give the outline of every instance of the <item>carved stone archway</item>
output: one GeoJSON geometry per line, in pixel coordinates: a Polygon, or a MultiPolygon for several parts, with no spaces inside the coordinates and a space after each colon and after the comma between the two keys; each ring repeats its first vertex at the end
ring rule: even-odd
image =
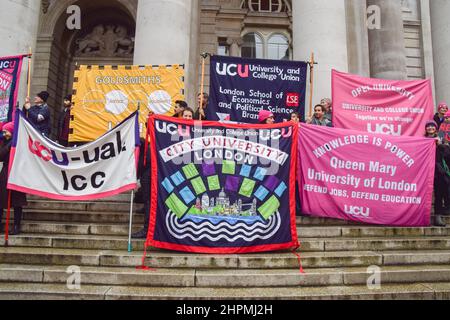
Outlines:
{"type": "Polygon", "coordinates": [[[50,94],[49,104],[53,113],[52,126],[56,127],[57,116],[62,106],[63,97],[72,91],[73,75],[76,64],[106,65],[111,64],[133,64],[134,37],[136,26],[137,0],[51,0],[43,2],[35,57],[32,90],[33,94],[46,89],[50,94]],[[81,30],[70,30],[65,26],[68,18],[67,9],[70,5],[78,5],[81,10],[81,30]]]}

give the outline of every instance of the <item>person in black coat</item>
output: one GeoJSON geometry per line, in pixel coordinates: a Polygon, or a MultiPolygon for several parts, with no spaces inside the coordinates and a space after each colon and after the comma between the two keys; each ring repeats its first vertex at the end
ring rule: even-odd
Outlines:
{"type": "Polygon", "coordinates": [[[24,108],[26,115],[29,120],[38,131],[46,137],[50,137],[51,131],[51,115],[49,106],[47,105],[47,101],[49,97],[49,93],[45,91],[38,93],[34,100],[34,106],[31,106],[30,98],[28,96],[25,103],[24,108]]]}
{"type": "MultiPolygon", "coordinates": [[[[3,210],[7,209],[8,205],[8,193],[7,186],[8,176],[8,172],[10,153],[12,141],[12,136],[14,132],[14,125],[11,123],[9,123],[4,125],[2,129],[3,131],[4,141],[0,145],[0,160],[3,164],[3,167],[0,173],[0,223],[2,220],[3,210]]],[[[14,209],[14,228],[12,232],[9,233],[12,235],[16,235],[20,234],[20,229],[22,217],[22,207],[27,205],[26,195],[20,192],[12,191],[11,194],[11,205],[14,209]]],[[[3,229],[3,226],[0,227],[3,229]]]]}
{"type": "Polygon", "coordinates": [[[448,106],[445,102],[441,102],[438,106],[438,113],[435,114],[434,119],[434,120],[438,126],[438,131],[439,131],[441,124],[444,122],[445,118],[445,114],[449,111],[448,106]]]}
{"type": "Polygon", "coordinates": [[[69,138],[70,126],[71,117],[72,103],[72,95],[67,95],[64,99],[64,106],[61,112],[60,113],[58,121],[58,134],[57,136],[59,144],[65,147],[69,147],[69,141],[68,143],[69,138]]]}
{"type": "Polygon", "coordinates": [[[438,135],[438,124],[434,121],[429,121],[426,125],[426,130],[425,137],[435,139],[437,144],[434,186],[435,198],[434,210],[435,214],[435,226],[445,227],[446,223],[442,220],[442,216],[450,214],[450,198],[449,194],[450,188],[450,146],[447,144],[442,142],[438,135]]]}
{"type": "Polygon", "coordinates": [[[150,214],[150,209],[151,179],[151,166],[150,147],[148,147],[148,151],[146,155],[146,162],[144,166],[145,146],[145,140],[141,138],[141,144],[139,161],[138,170],[138,175],[140,178],[143,202],[144,202],[144,226],[142,230],[132,235],[132,239],[146,239],[148,233],[150,214]]]}

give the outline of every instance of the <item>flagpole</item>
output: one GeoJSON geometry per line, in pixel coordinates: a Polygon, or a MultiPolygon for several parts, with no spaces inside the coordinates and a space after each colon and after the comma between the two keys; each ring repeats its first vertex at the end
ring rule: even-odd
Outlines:
{"type": "Polygon", "coordinates": [[[314,56],[314,52],[311,53],[310,66],[310,92],[309,111],[309,117],[312,117],[313,115],[313,103],[314,85],[314,67],[315,63],[314,56]]]}
{"type": "Polygon", "coordinates": [[[201,111],[203,111],[203,102],[204,90],[205,74],[205,70],[206,58],[207,58],[209,54],[208,53],[204,53],[201,55],[202,59],[202,64],[201,79],[200,98],[201,100],[199,108],[199,119],[197,120],[202,120],[201,111]]]}
{"type": "Polygon", "coordinates": [[[133,217],[133,213],[134,195],[134,190],[132,190],[130,204],[130,213],[129,232],[128,247],[128,251],[130,254],[133,250],[132,245],[132,233],[133,217]]]}
{"type": "Polygon", "coordinates": [[[27,84],[27,97],[30,97],[31,91],[31,75],[32,57],[32,49],[33,48],[29,47],[28,71],[27,84]]]}

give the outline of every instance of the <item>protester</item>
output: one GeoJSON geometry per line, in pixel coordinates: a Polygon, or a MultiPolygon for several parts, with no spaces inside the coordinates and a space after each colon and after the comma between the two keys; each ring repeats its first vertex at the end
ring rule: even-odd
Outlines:
{"type": "Polygon", "coordinates": [[[148,233],[150,213],[151,179],[151,161],[150,152],[151,148],[148,146],[147,150],[147,154],[145,154],[145,139],[141,139],[140,155],[139,160],[139,167],[138,171],[139,173],[142,193],[142,197],[144,205],[144,226],[142,230],[132,235],[132,239],[145,239],[148,233]],[[144,163],[144,157],[146,157],[145,166],[144,163]]]}
{"type": "Polygon", "coordinates": [[[173,117],[178,118],[182,118],[183,114],[183,111],[188,108],[188,104],[185,101],[179,100],[175,102],[175,113],[173,117]]]}
{"type": "Polygon", "coordinates": [[[447,143],[442,143],[438,136],[438,124],[434,121],[430,121],[426,123],[425,132],[425,137],[435,139],[437,144],[436,155],[435,175],[434,182],[435,202],[434,206],[435,216],[435,220],[434,222],[435,226],[445,227],[446,223],[442,220],[442,215],[450,215],[450,199],[449,195],[450,179],[450,172],[449,168],[450,160],[450,147],[447,143]]]}
{"type": "Polygon", "coordinates": [[[331,127],[332,125],[331,121],[327,118],[326,119],[325,114],[326,110],[324,106],[319,104],[315,106],[314,111],[314,116],[306,121],[309,124],[323,126],[331,127]]]}
{"type": "MultiPolygon", "coordinates": [[[[4,138],[4,141],[0,145],[0,162],[4,163],[0,174],[0,225],[2,220],[3,210],[7,209],[8,205],[8,197],[9,191],[7,190],[8,172],[9,163],[10,157],[10,153],[12,141],[12,137],[14,133],[14,124],[10,122],[4,125],[2,129],[4,138]]],[[[14,208],[14,228],[10,234],[12,235],[16,235],[20,234],[20,230],[23,210],[22,207],[27,205],[26,195],[20,192],[11,191],[11,207],[14,208]]],[[[1,230],[3,226],[1,224],[0,228],[1,230]]]]}
{"type": "Polygon", "coordinates": [[[64,105],[63,109],[60,114],[58,122],[58,138],[59,144],[65,147],[69,147],[69,141],[68,143],[69,137],[70,125],[71,115],[71,111],[73,107],[72,102],[72,95],[67,95],[64,99],[64,105]]]}
{"type": "Polygon", "coordinates": [[[259,113],[258,118],[259,123],[262,124],[274,124],[275,122],[275,118],[273,113],[269,111],[265,110],[261,110],[259,113]]]}
{"type": "Polygon", "coordinates": [[[187,107],[183,112],[182,115],[182,119],[187,120],[194,120],[194,112],[191,108],[187,107]]]}
{"type": "Polygon", "coordinates": [[[300,116],[298,112],[293,112],[292,114],[291,112],[290,120],[296,123],[300,123],[300,116]]]}
{"type": "Polygon", "coordinates": [[[322,99],[320,104],[325,107],[325,113],[324,117],[330,121],[331,123],[332,121],[332,100],[328,98],[323,98],[325,99],[322,99]]]}
{"type": "Polygon", "coordinates": [[[47,103],[49,96],[49,92],[44,91],[37,94],[37,95],[34,99],[34,106],[31,106],[30,98],[27,96],[24,107],[27,117],[36,129],[46,137],[50,137],[51,129],[51,118],[50,109],[47,103]]]}
{"type": "Polygon", "coordinates": [[[207,109],[209,100],[209,96],[207,93],[203,93],[203,97],[200,93],[198,96],[198,109],[194,116],[195,120],[202,120],[200,121],[208,120],[206,116],[205,110],[207,109]]]}
{"type": "Polygon", "coordinates": [[[444,123],[445,115],[448,111],[449,111],[448,106],[445,102],[441,102],[438,106],[438,113],[435,114],[434,119],[438,126],[438,131],[443,121],[444,123]]]}

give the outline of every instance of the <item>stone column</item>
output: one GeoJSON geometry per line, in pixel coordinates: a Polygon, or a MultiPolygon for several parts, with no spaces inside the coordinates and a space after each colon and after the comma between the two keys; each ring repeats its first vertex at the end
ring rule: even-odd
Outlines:
{"type": "Polygon", "coordinates": [[[433,51],[435,75],[436,96],[437,102],[444,101],[450,104],[450,22],[449,18],[450,14],[450,1],[446,0],[430,0],[432,34],[433,44],[433,51]]]}
{"type": "MultiPolygon", "coordinates": [[[[0,46],[0,57],[11,56],[28,53],[30,46],[35,53],[41,1],[37,0],[30,1],[4,0],[1,4],[1,8],[2,16],[0,20],[0,38],[2,42],[0,46]]],[[[27,90],[27,60],[25,60],[22,71],[18,99],[23,103],[27,90]]]]}
{"type": "Polygon", "coordinates": [[[241,37],[236,37],[234,38],[229,38],[227,39],[227,43],[230,47],[230,56],[235,57],[241,56],[240,55],[240,49],[243,43],[243,41],[241,37]]]}
{"type": "Polygon", "coordinates": [[[185,80],[186,86],[187,101],[191,106],[195,106],[194,102],[198,86],[196,81],[198,72],[197,67],[199,63],[198,35],[199,31],[199,3],[195,0],[173,0],[169,1],[159,0],[139,0],[138,9],[136,31],[136,44],[134,60],[134,64],[139,65],[151,65],[184,64],[186,67],[186,76],[185,80]]]}
{"type": "Polygon", "coordinates": [[[368,31],[366,21],[367,4],[365,0],[346,0],[347,26],[349,72],[366,77],[370,77],[370,65],[369,52],[368,31]]]}
{"type": "MultiPolygon", "coordinates": [[[[344,72],[348,72],[347,36],[345,0],[297,0],[292,1],[293,7],[293,38],[294,60],[302,61],[309,60],[312,51],[315,53],[315,59],[319,62],[315,69],[315,86],[313,104],[320,103],[321,98],[331,97],[331,70],[334,69],[344,72]]],[[[309,88],[306,104],[308,107],[309,95],[309,88]]]]}
{"type": "Polygon", "coordinates": [[[369,30],[369,43],[371,72],[371,76],[375,78],[398,80],[403,80],[407,78],[406,55],[404,32],[402,13],[401,0],[367,0],[368,6],[377,6],[380,10],[381,28],[377,29],[369,30]]]}

